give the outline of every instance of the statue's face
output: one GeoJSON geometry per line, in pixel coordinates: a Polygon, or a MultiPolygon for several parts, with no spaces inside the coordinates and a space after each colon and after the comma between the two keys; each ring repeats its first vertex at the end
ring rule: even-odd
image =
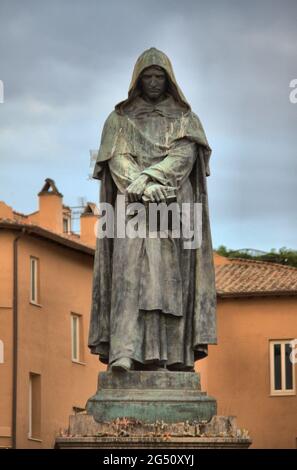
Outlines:
{"type": "Polygon", "coordinates": [[[165,92],[167,88],[167,79],[166,74],[161,67],[152,66],[145,69],[142,73],[140,78],[140,82],[144,98],[148,101],[155,102],[161,101],[165,92]]]}

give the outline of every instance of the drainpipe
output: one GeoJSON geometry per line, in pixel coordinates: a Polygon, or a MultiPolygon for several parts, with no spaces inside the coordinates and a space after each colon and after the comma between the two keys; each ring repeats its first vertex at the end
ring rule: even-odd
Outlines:
{"type": "Polygon", "coordinates": [[[18,242],[21,237],[24,233],[26,229],[22,229],[22,232],[14,238],[13,247],[13,363],[12,386],[13,393],[12,396],[12,448],[15,449],[16,447],[17,421],[17,382],[18,360],[18,242]]]}

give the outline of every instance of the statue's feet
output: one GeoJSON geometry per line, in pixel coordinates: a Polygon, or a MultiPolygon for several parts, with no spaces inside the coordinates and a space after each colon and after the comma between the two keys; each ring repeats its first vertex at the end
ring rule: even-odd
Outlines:
{"type": "Polygon", "coordinates": [[[131,359],[127,357],[124,357],[119,359],[114,362],[109,366],[109,370],[114,371],[128,371],[132,369],[133,362],[132,359],[131,359]]]}
{"type": "Polygon", "coordinates": [[[159,363],[154,362],[156,363],[142,364],[137,364],[137,366],[135,366],[136,369],[142,371],[160,371],[167,372],[166,364],[162,365],[159,363]]]}
{"type": "Polygon", "coordinates": [[[156,371],[160,372],[159,371],[167,372],[168,371],[166,365],[158,365],[156,364],[151,366],[147,369],[149,370],[156,371]]]}

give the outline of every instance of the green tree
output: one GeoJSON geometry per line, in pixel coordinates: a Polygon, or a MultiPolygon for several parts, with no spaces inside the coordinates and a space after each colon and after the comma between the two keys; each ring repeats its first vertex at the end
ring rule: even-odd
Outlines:
{"type": "Polygon", "coordinates": [[[283,247],[278,250],[272,248],[268,253],[253,254],[246,250],[236,250],[228,249],[225,245],[220,245],[215,251],[219,254],[226,257],[231,258],[252,259],[260,261],[272,262],[297,267],[297,250],[294,250],[283,247]]]}

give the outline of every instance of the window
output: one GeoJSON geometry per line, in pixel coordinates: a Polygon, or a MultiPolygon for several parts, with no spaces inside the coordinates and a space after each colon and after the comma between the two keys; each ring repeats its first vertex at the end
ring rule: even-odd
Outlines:
{"type": "Polygon", "coordinates": [[[277,340],[273,341],[270,341],[270,369],[271,395],[295,395],[295,386],[294,367],[290,357],[292,350],[291,344],[291,340],[277,340]]]}
{"type": "Polygon", "coordinates": [[[0,364],[3,364],[4,362],[4,344],[2,340],[0,340],[0,364]]]}
{"type": "Polygon", "coordinates": [[[71,334],[72,356],[72,361],[77,362],[82,362],[83,360],[83,346],[82,323],[82,319],[81,315],[75,314],[71,314],[71,334]]]}
{"type": "Polygon", "coordinates": [[[29,375],[29,430],[28,437],[34,439],[41,439],[41,377],[39,374],[31,373],[29,375]]]}
{"type": "Polygon", "coordinates": [[[34,257],[30,257],[30,302],[37,304],[39,301],[39,291],[38,287],[39,285],[39,261],[38,259],[34,257]]]}
{"type": "Polygon", "coordinates": [[[70,219],[68,218],[63,218],[63,232],[65,233],[69,233],[70,231],[70,219]]]}

